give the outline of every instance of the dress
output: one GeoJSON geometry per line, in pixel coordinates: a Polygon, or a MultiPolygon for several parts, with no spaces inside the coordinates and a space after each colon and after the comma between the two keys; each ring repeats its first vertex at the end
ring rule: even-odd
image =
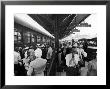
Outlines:
{"type": "Polygon", "coordinates": [[[28,71],[27,70],[27,75],[38,76],[44,76],[44,72],[46,65],[47,60],[42,58],[36,58],[34,61],[30,62],[30,65],[28,71]]]}

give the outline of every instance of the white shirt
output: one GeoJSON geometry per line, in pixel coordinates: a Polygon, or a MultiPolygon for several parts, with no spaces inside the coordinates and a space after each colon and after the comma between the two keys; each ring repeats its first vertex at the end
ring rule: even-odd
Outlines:
{"type": "Polygon", "coordinates": [[[35,51],[35,56],[39,58],[42,56],[42,50],[39,48],[38,47],[35,51]]]}
{"type": "Polygon", "coordinates": [[[49,47],[48,50],[47,55],[47,59],[51,59],[52,53],[53,51],[51,47],[49,47]]]}
{"type": "Polygon", "coordinates": [[[71,54],[67,54],[65,58],[66,60],[66,65],[69,66],[69,61],[70,61],[72,57],[72,52],[71,54]]]}
{"type": "Polygon", "coordinates": [[[21,58],[20,53],[19,53],[15,51],[14,52],[14,64],[18,64],[18,61],[22,59],[21,58]]]}
{"type": "Polygon", "coordinates": [[[79,55],[81,57],[82,60],[82,55],[83,55],[84,57],[87,57],[87,53],[81,48],[78,50],[79,55]],[[81,55],[81,54],[83,54],[81,55]]]}
{"type": "Polygon", "coordinates": [[[78,54],[74,54],[74,58],[72,62],[71,60],[71,64],[70,61],[72,58],[72,53],[69,54],[67,54],[65,58],[66,60],[66,65],[69,66],[74,66],[74,65],[79,63],[77,62],[81,59],[79,59],[79,55],[78,54]]]}

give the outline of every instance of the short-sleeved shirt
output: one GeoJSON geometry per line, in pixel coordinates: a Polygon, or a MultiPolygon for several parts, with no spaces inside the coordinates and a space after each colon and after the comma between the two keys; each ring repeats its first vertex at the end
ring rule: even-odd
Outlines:
{"type": "Polygon", "coordinates": [[[67,54],[65,58],[66,60],[66,65],[69,66],[73,66],[75,64],[73,63],[78,64],[79,59],[79,55],[78,54],[74,54],[74,59],[73,62],[72,60],[70,64],[70,60],[72,59],[72,53],[68,54],[67,54]]]}

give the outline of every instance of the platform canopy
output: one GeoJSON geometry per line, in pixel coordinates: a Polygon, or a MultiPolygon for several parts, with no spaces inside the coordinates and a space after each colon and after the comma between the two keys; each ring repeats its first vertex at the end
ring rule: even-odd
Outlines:
{"type": "MultiPolygon", "coordinates": [[[[55,36],[55,31],[59,32],[57,33],[59,37],[58,39],[62,39],[71,34],[71,31],[79,24],[87,18],[90,14],[28,14],[32,19],[38,23],[44,28],[51,34],[54,36],[55,36]],[[56,26],[55,22],[56,20],[56,16],[57,18],[57,29],[55,29],[55,24],[56,26]]],[[[77,32],[75,29],[73,32],[77,32]]]]}
{"type": "Polygon", "coordinates": [[[89,15],[83,22],[82,20],[82,23],[85,22],[91,25],[91,27],[79,27],[77,26],[73,29],[77,29],[80,31],[78,32],[74,32],[71,34],[67,36],[60,40],[62,40],[62,41],[76,39],[90,39],[98,37],[97,36],[97,30],[96,26],[97,24],[93,21],[95,21],[96,15],[94,14],[89,15]]]}

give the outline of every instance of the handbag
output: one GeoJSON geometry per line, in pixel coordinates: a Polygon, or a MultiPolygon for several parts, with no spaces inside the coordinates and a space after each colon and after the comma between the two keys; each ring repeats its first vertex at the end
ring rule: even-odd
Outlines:
{"type": "Polygon", "coordinates": [[[82,67],[86,66],[85,65],[83,59],[82,59],[77,63],[82,67]]]}

